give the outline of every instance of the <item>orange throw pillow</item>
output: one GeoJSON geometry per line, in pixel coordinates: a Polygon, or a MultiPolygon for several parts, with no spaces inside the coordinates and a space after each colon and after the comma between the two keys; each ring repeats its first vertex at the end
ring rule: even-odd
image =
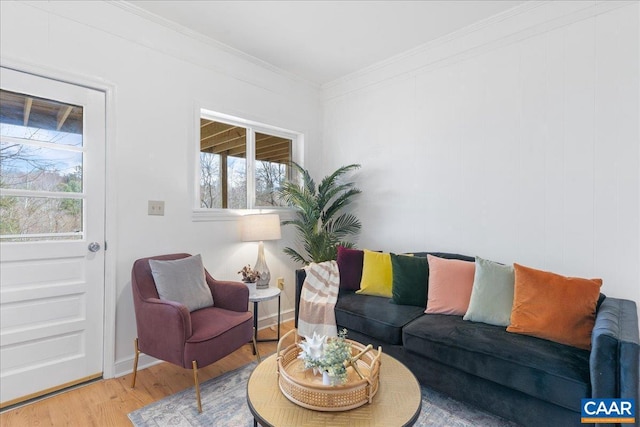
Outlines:
{"type": "Polygon", "coordinates": [[[588,279],[569,277],[514,264],[515,274],[514,300],[511,315],[510,325],[506,328],[508,332],[529,335],[588,350],[591,348],[591,335],[595,320],[596,307],[603,279],[588,279]]]}

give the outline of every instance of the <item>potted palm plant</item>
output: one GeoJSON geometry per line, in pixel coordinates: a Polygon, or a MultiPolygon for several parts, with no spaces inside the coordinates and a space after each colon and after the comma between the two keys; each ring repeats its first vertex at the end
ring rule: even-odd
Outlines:
{"type": "Polygon", "coordinates": [[[360,167],[360,164],[352,164],[338,168],[335,172],[323,178],[318,186],[313,180],[308,171],[296,163],[292,163],[293,168],[299,172],[302,178],[301,185],[289,181],[284,183],[278,192],[280,197],[287,205],[295,208],[295,219],[282,221],[282,225],[293,225],[297,231],[300,244],[298,250],[287,246],[283,251],[294,260],[306,264],[313,262],[317,263],[329,260],[335,260],[337,256],[337,246],[353,247],[353,243],[350,239],[358,235],[361,228],[361,223],[354,214],[345,211],[355,196],[362,192],[351,182],[343,182],[341,178],[346,174],[360,167]]]}

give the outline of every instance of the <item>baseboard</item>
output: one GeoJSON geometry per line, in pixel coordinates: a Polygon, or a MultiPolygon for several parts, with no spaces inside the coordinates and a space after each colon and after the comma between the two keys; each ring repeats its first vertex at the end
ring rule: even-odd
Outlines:
{"type": "MultiPolygon", "coordinates": [[[[119,377],[133,373],[133,364],[134,356],[132,355],[130,356],[116,361],[115,368],[115,377],[119,377]]],[[[140,353],[138,364],[138,370],[141,370],[162,362],[162,361],[142,353],[140,353]]]]}
{"type": "MultiPolygon", "coordinates": [[[[277,325],[277,312],[263,317],[259,317],[258,322],[258,330],[265,329],[277,325]]],[[[289,309],[287,310],[281,311],[281,326],[284,322],[289,321],[294,319],[294,314],[295,314],[293,309],[289,309]]]]}

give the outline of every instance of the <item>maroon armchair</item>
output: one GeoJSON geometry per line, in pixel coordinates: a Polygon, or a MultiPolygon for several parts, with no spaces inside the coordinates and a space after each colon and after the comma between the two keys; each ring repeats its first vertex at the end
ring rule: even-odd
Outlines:
{"type": "Polygon", "coordinates": [[[215,281],[205,269],[205,278],[213,297],[214,305],[191,312],[183,305],[177,302],[160,299],[148,260],[174,260],[189,257],[189,254],[181,253],[138,259],[133,265],[131,281],[138,336],[134,342],[135,348],[132,387],[135,387],[138,360],[140,352],[188,369],[193,369],[198,409],[202,413],[198,375],[198,367],[204,367],[213,363],[233,352],[245,344],[253,342],[255,353],[260,361],[253,333],[253,315],[248,310],[249,289],[241,282],[215,281]]]}

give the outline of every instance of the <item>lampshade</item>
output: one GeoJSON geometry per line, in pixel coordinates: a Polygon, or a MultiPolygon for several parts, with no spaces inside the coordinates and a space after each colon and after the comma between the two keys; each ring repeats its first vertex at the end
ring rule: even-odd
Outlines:
{"type": "Polygon", "coordinates": [[[242,241],[256,241],[277,240],[281,238],[280,218],[278,214],[258,214],[254,215],[248,215],[241,217],[241,237],[242,241]]]}

